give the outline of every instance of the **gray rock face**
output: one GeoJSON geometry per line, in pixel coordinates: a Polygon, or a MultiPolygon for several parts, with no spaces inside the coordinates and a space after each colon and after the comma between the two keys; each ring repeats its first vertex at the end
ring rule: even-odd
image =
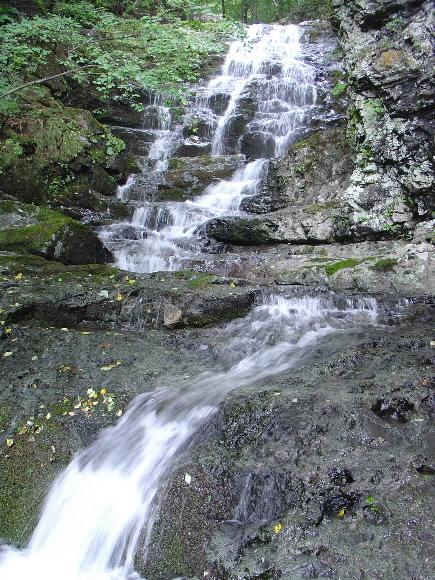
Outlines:
{"type": "Polygon", "coordinates": [[[254,213],[266,213],[289,206],[296,206],[301,207],[316,204],[321,205],[339,205],[343,194],[348,186],[353,166],[352,154],[346,135],[346,130],[343,124],[317,132],[293,145],[284,159],[271,161],[266,181],[259,195],[242,200],[242,210],[254,213]]]}
{"type": "Polygon", "coordinates": [[[349,134],[356,151],[356,166],[344,197],[352,209],[350,219],[356,224],[364,222],[364,229],[379,234],[401,232],[413,229],[416,221],[426,219],[433,204],[434,178],[431,145],[433,131],[429,113],[434,102],[431,36],[432,3],[419,1],[347,2],[335,0],[334,4],[350,87],[349,134]]]}

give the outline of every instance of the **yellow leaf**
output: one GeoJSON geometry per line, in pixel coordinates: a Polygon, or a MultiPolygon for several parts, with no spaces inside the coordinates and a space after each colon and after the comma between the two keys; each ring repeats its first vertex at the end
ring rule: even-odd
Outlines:
{"type": "Polygon", "coordinates": [[[108,365],[101,367],[102,372],[103,371],[107,371],[112,369],[116,367],[115,366],[114,364],[109,364],[111,365],[108,365]]]}
{"type": "Polygon", "coordinates": [[[11,327],[7,327],[6,329],[5,327],[5,332],[6,334],[10,334],[12,332],[12,328],[11,327]]]}
{"type": "Polygon", "coordinates": [[[6,446],[8,447],[12,447],[14,443],[14,440],[9,438],[7,439],[6,440],[6,446]]]}
{"type": "Polygon", "coordinates": [[[135,279],[130,279],[129,281],[128,279],[128,284],[133,285],[137,282],[136,281],[135,279]]]}
{"type": "Polygon", "coordinates": [[[108,391],[104,388],[100,390],[100,393],[103,395],[105,395],[107,392],[108,391]]]}
{"type": "Polygon", "coordinates": [[[237,285],[233,282],[232,282],[228,285],[232,288],[235,288],[236,286],[237,285]]]}
{"type": "Polygon", "coordinates": [[[19,280],[23,278],[23,274],[24,273],[20,272],[16,274],[15,277],[16,280],[19,280]]]}
{"type": "Polygon", "coordinates": [[[279,523],[274,526],[274,530],[275,534],[279,534],[282,530],[283,528],[283,524],[281,523],[279,523]]]}
{"type": "Polygon", "coordinates": [[[346,509],[344,508],[340,509],[340,510],[337,515],[341,518],[344,517],[346,513],[346,509]]]}
{"type": "Polygon", "coordinates": [[[123,413],[122,410],[118,410],[116,414],[118,417],[122,416],[123,413]]]}
{"type": "Polygon", "coordinates": [[[116,300],[119,301],[123,301],[124,298],[122,294],[120,293],[119,292],[116,296],[116,300]]]}
{"type": "Polygon", "coordinates": [[[51,414],[49,413],[47,413],[46,418],[46,420],[50,420],[51,418],[51,414]]]}

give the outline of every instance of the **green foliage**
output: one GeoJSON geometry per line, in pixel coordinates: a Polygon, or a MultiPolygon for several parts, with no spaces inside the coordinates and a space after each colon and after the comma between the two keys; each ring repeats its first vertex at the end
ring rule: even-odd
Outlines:
{"type": "Polygon", "coordinates": [[[109,157],[114,157],[120,154],[126,147],[125,142],[108,131],[105,138],[106,146],[106,152],[109,157]]]}
{"type": "MultiPolygon", "coordinates": [[[[57,72],[64,70],[72,70],[71,76],[80,83],[90,85],[103,99],[116,98],[126,100],[139,108],[143,91],[159,91],[178,98],[186,94],[186,85],[199,79],[203,69],[210,57],[225,50],[225,41],[240,34],[240,28],[231,22],[221,20],[217,22],[182,19],[176,15],[179,7],[183,6],[182,15],[187,15],[186,10],[194,9],[196,2],[184,3],[171,1],[168,9],[153,16],[146,15],[138,19],[117,16],[105,9],[105,4],[82,1],[76,2],[61,2],[56,5],[56,13],[44,17],[24,18],[19,21],[6,24],[0,28],[0,65],[2,72],[0,83],[0,95],[27,81],[45,76],[47,70],[57,72]]],[[[0,111],[7,115],[16,114],[19,110],[21,93],[16,96],[0,100],[0,111]]]]}
{"type": "Polygon", "coordinates": [[[386,23],[385,28],[389,31],[395,33],[400,31],[404,28],[405,24],[405,20],[403,18],[399,17],[395,17],[386,23]]]}

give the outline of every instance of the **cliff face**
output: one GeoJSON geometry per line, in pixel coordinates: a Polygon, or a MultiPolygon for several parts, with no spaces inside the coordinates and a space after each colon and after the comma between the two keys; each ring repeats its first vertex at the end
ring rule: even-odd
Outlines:
{"type": "Polygon", "coordinates": [[[348,134],[354,147],[356,167],[350,178],[350,184],[343,197],[352,209],[350,215],[351,229],[357,232],[364,230],[380,234],[388,232],[405,234],[413,230],[417,222],[429,220],[434,184],[432,154],[433,125],[429,116],[434,103],[431,34],[433,30],[433,11],[431,2],[413,1],[409,2],[388,0],[376,2],[362,0],[352,1],[337,0],[333,2],[349,85],[348,134]]]}

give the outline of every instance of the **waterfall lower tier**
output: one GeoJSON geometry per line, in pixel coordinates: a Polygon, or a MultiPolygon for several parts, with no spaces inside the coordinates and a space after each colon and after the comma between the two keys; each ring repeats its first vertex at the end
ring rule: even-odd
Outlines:
{"type": "MultiPolygon", "coordinates": [[[[232,43],[220,74],[199,91],[196,101],[187,113],[182,124],[170,129],[170,111],[159,103],[152,106],[158,120],[148,125],[157,130],[157,136],[151,147],[142,175],[132,179],[119,192],[124,200],[129,200],[129,192],[133,191],[136,199],[141,189],[152,190],[158,199],[159,184],[164,184],[170,157],[186,155],[186,148],[180,147],[180,140],[186,128],[193,125],[195,131],[205,123],[205,134],[209,133],[211,156],[244,154],[247,164],[229,179],[221,179],[206,188],[200,196],[187,202],[139,201],[130,224],[135,234],[124,236],[119,225],[106,228],[102,233],[102,239],[114,253],[117,266],[130,271],[147,272],[187,269],[206,252],[201,227],[212,218],[239,214],[241,200],[259,192],[267,170],[267,160],[284,154],[303,126],[316,102],[315,69],[304,62],[299,38],[301,33],[295,25],[253,25],[248,28],[247,38],[232,43]]],[[[196,155],[206,163],[208,159],[202,155],[201,147],[197,146],[196,155]]],[[[187,172],[190,160],[186,157],[187,172]]]]}
{"type": "Polygon", "coordinates": [[[302,364],[317,343],[331,333],[348,332],[362,326],[376,324],[378,307],[373,299],[341,298],[327,295],[321,298],[286,298],[279,296],[269,296],[246,317],[233,322],[218,331],[227,338],[219,356],[227,367],[216,373],[205,372],[192,380],[177,377],[149,395],[139,396],[115,427],[105,430],[93,445],[77,456],[54,484],[48,497],[39,523],[26,550],[20,553],[6,548],[1,554],[0,577],[10,580],[26,580],[30,578],[53,580],[130,580],[135,577],[133,570],[134,560],[140,536],[146,550],[157,513],[158,496],[186,444],[195,432],[215,411],[219,403],[234,389],[253,384],[302,364]]]}

